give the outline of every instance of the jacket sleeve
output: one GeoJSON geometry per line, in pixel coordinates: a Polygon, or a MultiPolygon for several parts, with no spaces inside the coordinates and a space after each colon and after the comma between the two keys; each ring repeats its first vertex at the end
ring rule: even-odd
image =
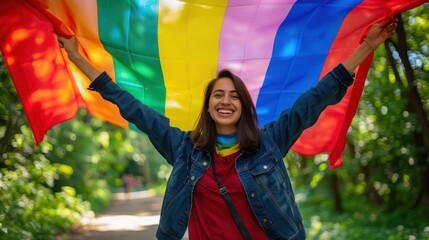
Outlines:
{"type": "Polygon", "coordinates": [[[150,140],[154,146],[160,153],[170,164],[174,164],[174,160],[176,155],[176,151],[179,147],[186,134],[180,130],[171,126],[168,118],[145,105],[138,100],[128,92],[122,89],[112,81],[109,75],[105,72],[103,72],[91,83],[88,89],[90,90],[99,92],[103,98],[117,105],[123,118],[132,123],[140,130],[148,135],[150,140]]]}
{"type": "Polygon", "coordinates": [[[340,64],[320,80],[316,86],[303,93],[295,102],[291,108],[283,111],[278,119],[265,125],[265,133],[269,135],[278,145],[284,157],[289,150],[305,129],[310,127],[316,123],[320,115],[327,106],[337,104],[344,96],[348,87],[352,85],[354,79],[351,73],[341,64],[340,64]]]}

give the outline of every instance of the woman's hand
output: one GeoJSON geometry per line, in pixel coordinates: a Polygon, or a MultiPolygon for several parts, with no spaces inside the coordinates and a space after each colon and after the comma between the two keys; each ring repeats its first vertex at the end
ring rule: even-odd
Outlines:
{"type": "Polygon", "coordinates": [[[76,37],[74,36],[67,38],[62,36],[58,36],[57,38],[59,43],[60,48],[64,48],[68,55],[68,57],[81,71],[83,73],[92,81],[97,78],[100,74],[100,72],[84,57],[80,54],[79,47],[79,43],[76,37]]]}
{"type": "Polygon", "coordinates": [[[354,72],[357,67],[367,58],[369,54],[377,48],[377,47],[394,34],[394,31],[397,26],[397,17],[388,21],[382,23],[378,23],[371,26],[366,37],[363,42],[356,51],[353,52],[343,63],[344,67],[351,72],[354,72]]]}
{"type": "Polygon", "coordinates": [[[366,37],[366,38],[365,42],[371,46],[374,50],[381,44],[389,38],[395,33],[394,30],[396,29],[398,20],[399,19],[395,18],[382,23],[377,23],[371,26],[371,27],[366,37]]]}
{"type": "Polygon", "coordinates": [[[58,36],[57,38],[59,43],[60,48],[64,48],[66,51],[70,60],[72,61],[80,56],[78,42],[77,38],[74,36],[67,38],[62,36],[58,36]]]}

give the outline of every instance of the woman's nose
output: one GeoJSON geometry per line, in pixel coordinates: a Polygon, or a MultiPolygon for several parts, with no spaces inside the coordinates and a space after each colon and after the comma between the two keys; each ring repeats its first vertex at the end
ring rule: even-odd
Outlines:
{"type": "Polygon", "coordinates": [[[230,104],[230,100],[228,96],[225,96],[222,100],[221,104],[222,103],[224,105],[229,105],[230,104]]]}

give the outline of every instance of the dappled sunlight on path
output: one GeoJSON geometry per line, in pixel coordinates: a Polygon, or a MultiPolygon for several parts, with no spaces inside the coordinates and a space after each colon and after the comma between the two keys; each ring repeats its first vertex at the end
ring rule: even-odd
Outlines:
{"type": "Polygon", "coordinates": [[[150,193],[147,191],[138,191],[140,192],[122,193],[115,194],[114,198],[110,206],[103,212],[93,219],[87,220],[83,227],[70,235],[68,239],[71,240],[84,240],[88,239],[95,240],[117,239],[126,240],[142,239],[147,240],[156,239],[155,234],[159,221],[160,216],[159,215],[162,202],[162,196],[158,196],[150,193]]]}

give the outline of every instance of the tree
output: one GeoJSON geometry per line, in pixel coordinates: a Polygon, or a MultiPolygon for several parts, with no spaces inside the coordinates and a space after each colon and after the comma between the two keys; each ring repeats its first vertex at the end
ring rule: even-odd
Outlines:
{"type": "Polygon", "coordinates": [[[385,43],[386,49],[381,48],[377,50],[372,69],[368,76],[368,80],[349,138],[353,151],[354,158],[360,161],[361,171],[357,174],[358,182],[363,181],[369,198],[379,204],[387,204],[387,209],[393,209],[400,206],[416,207],[422,199],[426,199],[426,206],[429,198],[427,185],[429,176],[428,167],[429,134],[428,113],[429,107],[428,103],[429,91],[427,79],[429,66],[426,56],[428,51],[428,31],[429,25],[427,21],[428,13],[426,4],[400,16],[396,36],[385,43]],[[416,196],[411,202],[409,196],[416,196]]]}
{"type": "MultiPolygon", "coordinates": [[[[404,94],[408,100],[407,110],[415,114],[419,129],[415,133],[415,144],[422,149],[417,155],[417,163],[421,171],[421,184],[418,196],[415,200],[413,206],[416,207],[421,200],[425,199],[427,205],[429,206],[429,176],[429,165],[428,161],[429,153],[429,120],[427,112],[428,108],[424,106],[423,98],[420,93],[423,89],[419,91],[419,85],[424,84],[423,78],[419,79],[418,76],[423,75],[424,65],[418,63],[424,55],[419,52],[420,49],[416,49],[410,50],[408,46],[406,33],[403,20],[400,14],[397,32],[398,37],[396,42],[392,40],[385,42],[386,50],[389,61],[396,80],[395,82],[401,85],[405,90],[404,94]],[[398,67],[401,67],[405,73],[403,78],[399,72],[398,67]],[[396,51],[400,57],[395,59],[393,53],[396,51]],[[414,63],[414,69],[412,66],[410,59],[413,59],[414,63]],[[422,73],[415,74],[415,71],[422,73]]],[[[427,12],[414,17],[418,20],[422,17],[429,17],[427,12]]],[[[421,35],[421,32],[415,32],[416,36],[422,37],[422,43],[424,43],[425,37],[421,35]]],[[[418,48],[418,44],[410,43],[413,47],[418,48]]],[[[422,45],[419,46],[427,49],[427,45],[422,45]]],[[[427,36],[425,40],[429,40],[427,36]]]]}

